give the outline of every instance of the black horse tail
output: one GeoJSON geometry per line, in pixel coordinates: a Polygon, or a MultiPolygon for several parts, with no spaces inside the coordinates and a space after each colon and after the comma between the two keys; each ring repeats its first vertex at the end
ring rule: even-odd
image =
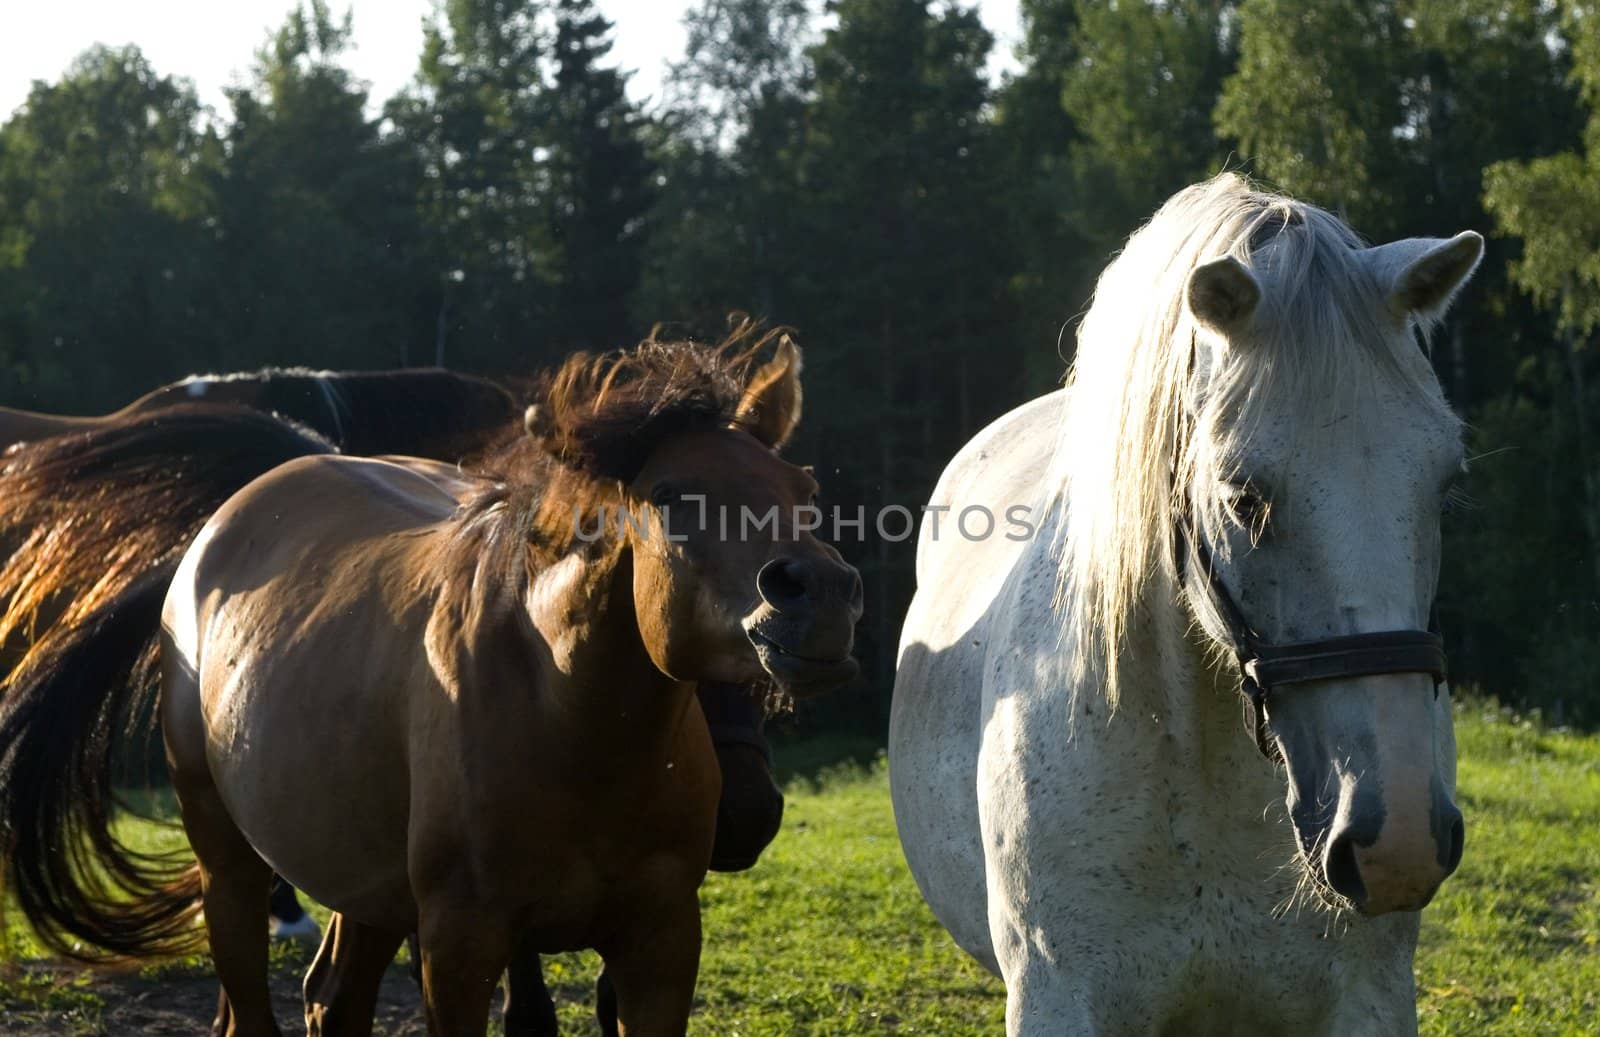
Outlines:
{"type": "Polygon", "coordinates": [[[22,545],[1,572],[0,599],[10,598],[5,618],[19,631],[16,609],[51,613],[0,689],[0,880],[45,948],[90,961],[187,953],[203,942],[196,924],[199,873],[187,856],[144,850],[118,837],[114,783],[122,750],[143,750],[152,734],[157,686],[154,666],[162,603],[184,552],[214,509],[251,479],[292,458],[331,451],[325,441],[267,415],[236,408],[181,408],[14,448],[0,467],[0,534],[21,533],[22,545]]]}
{"type": "Polygon", "coordinates": [[[177,563],[171,560],[148,571],[131,586],[34,652],[11,678],[0,704],[0,844],[4,853],[4,886],[43,947],[84,961],[188,953],[200,947],[204,931],[195,925],[200,888],[198,868],[184,856],[135,849],[115,833],[114,757],[122,746],[138,741],[152,715],[156,686],[149,644],[177,563]]]}
{"type": "Polygon", "coordinates": [[[104,418],[91,429],[18,444],[0,456],[0,630],[0,680],[32,650],[42,650],[57,629],[67,629],[135,583],[147,571],[181,555],[218,506],[248,482],[289,459],[331,451],[335,449],[315,433],[274,416],[240,406],[180,405],[142,414],[104,418]]]}

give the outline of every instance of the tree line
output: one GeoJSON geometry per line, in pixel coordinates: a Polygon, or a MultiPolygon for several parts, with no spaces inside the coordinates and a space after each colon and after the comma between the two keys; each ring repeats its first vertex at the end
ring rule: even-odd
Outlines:
{"type": "MultiPolygon", "coordinates": [[[[1230,167],[1341,213],[1373,241],[1477,228],[1491,235],[1485,266],[1431,347],[1444,386],[1471,423],[1471,505],[1449,515],[1440,611],[1458,681],[1577,722],[1600,722],[1600,373],[1593,343],[1600,310],[1600,4],[1568,0],[1025,0],[1018,70],[994,84],[984,72],[995,44],[971,6],[916,0],[697,0],[686,16],[687,48],[648,107],[629,99],[626,72],[607,56],[614,29],[587,0],[441,0],[427,23],[414,79],[380,105],[344,65],[353,27],[320,0],[307,0],[270,37],[220,113],[201,106],[192,84],[129,47],[89,49],[55,82],[39,82],[0,130],[0,403],[71,412],[99,412],[187,372],[292,364],[339,369],[439,364],[496,375],[527,375],[574,349],[625,346],[661,322],[712,337],[734,309],[796,327],[807,355],[808,408],[797,455],[816,464],[831,505],[917,504],[958,446],[990,418],[1059,382],[1096,275],[1127,234],[1177,188],[1230,167]]],[[[901,611],[911,591],[911,545],[869,536],[844,546],[870,585],[863,640],[870,690],[825,708],[826,723],[881,727],[901,611]]]]}

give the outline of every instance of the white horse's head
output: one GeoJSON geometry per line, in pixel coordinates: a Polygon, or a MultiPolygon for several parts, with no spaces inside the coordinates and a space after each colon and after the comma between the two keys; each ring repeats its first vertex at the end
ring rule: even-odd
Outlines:
{"type": "MultiPolygon", "coordinates": [[[[1102,279],[1082,332],[1061,462],[1071,502],[1063,574],[1082,613],[1076,646],[1081,665],[1103,667],[1113,692],[1130,616],[1158,570],[1177,583],[1229,674],[1237,631],[1225,617],[1228,601],[1261,642],[1277,644],[1427,627],[1440,564],[1440,511],[1463,464],[1460,423],[1446,403],[1418,337],[1435,323],[1482,256],[1482,240],[1470,232],[1447,240],[1413,239],[1369,249],[1338,219],[1317,208],[1259,192],[1237,176],[1224,176],[1177,194],[1132,241],[1102,279]],[[1172,532],[1181,522],[1189,526],[1193,552],[1172,532]]],[[[1322,678],[1272,689],[1265,702],[1269,736],[1287,765],[1289,810],[1304,859],[1320,885],[1369,915],[1423,907],[1460,860],[1464,827],[1454,802],[1454,745],[1447,699],[1424,672],[1322,678]]]]}

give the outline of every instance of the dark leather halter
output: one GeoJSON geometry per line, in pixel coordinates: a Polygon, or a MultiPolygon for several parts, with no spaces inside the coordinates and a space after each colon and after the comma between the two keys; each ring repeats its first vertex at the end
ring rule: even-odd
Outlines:
{"type": "MultiPolygon", "coordinates": [[[[1241,671],[1241,689],[1258,749],[1271,761],[1280,758],[1268,728],[1267,703],[1274,690],[1291,685],[1325,680],[1402,673],[1424,673],[1432,676],[1436,691],[1446,678],[1446,659],[1442,639],[1435,630],[1397,630],[1354,634],[1316,640],[1274,644],[1257,635],[1216,570],[1209,547],[1195,529],[1192,516],[1186,505],[1176,519],[1176,559],[1180,587],[1184,585],[1184,571],[1192,555],[1204,577],[1208,596],[1224,626],[1224,632],[1241,671]]],[[[1431,617],[1430,627],[1437,627],[1436,617],[1431,617]]]]}

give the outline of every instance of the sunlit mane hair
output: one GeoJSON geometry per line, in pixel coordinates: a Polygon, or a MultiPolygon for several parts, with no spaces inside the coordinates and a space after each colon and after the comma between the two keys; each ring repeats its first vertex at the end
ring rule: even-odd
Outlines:
{"type": "Polygon", "coordinates": [[[653,521],[627,493],[626,484],[639,473],[652,451],[668,439],[694,429],[737,425],[739,403],[759,361],[792,333],[735,313],[727,335],[716,344],[661,338],[659,330],[632,349],[601,354],[577,353],[539,380],[526,418],[471,471],[488,482],[486,488],[461,508],[451,549],[462,571],[461,591],[473,587],[488,597],[469,604],[469,609],[498,602],[509,608],[527,587],[530,565],[547,564],[586,542],[578,536],[605,533],[594,541],[601,549],[615,540],[619,509],[638,514],[638,529],[653,521]],[[602,525],[601,508],[611,512],[602,525]]]}
{"type": "Polygon", "coordinates": [[[1118,662],[1130,619],[1154,573],[1174,574],[1174,510],[1190,497],[1196,501],[1194,520],[1201,536],[1225,552],[1224,509],[1217,493],[1189,493],[1190,487],[1232,474],[1267,402],[1295,401],[1308,426],[1384,379],[1408,387],[1422,406],[1450,415],[1425,354],[1397,332],[1379,283],[1359,253],[1366,245],[1348,225],[1320,208],[1259,190],[1241,175],[1224,174],[1185,189],[1166,202],[1103,272],[1080,330],[1051,483],[1062,511],[1058,598],[1067,612],[1065,634],[1077,687],[1094,676],[1116,703],[1118,662]],[[1245,343],[1218,343],[1213,364],[1197,363],[1196,337],[1210,336],[1185,305],[1189,277],[1197,266],[1227,255],[1241,261],[1259,281],[1263,295],[1245,343]]]}

